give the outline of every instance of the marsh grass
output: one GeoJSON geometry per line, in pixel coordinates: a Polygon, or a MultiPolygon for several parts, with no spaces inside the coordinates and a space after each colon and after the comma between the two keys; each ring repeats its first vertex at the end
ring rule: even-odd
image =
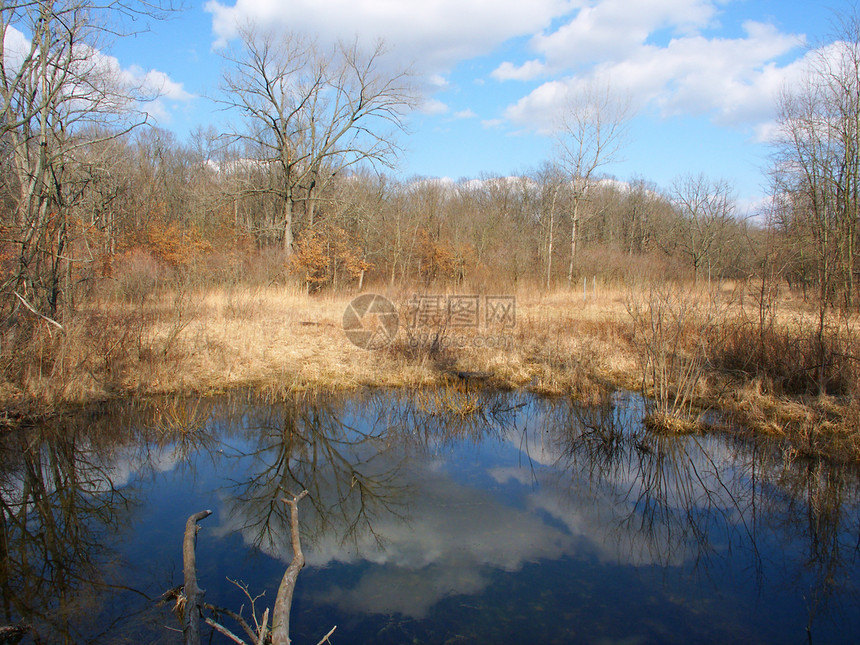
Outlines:
{"type": "MultiPolygon", "coordinates": [[[[375,386],[405,388],[449,387],[465,374],[495,388],[520,388],[551,396],[569,396],[585,403],[599,403],[617,387],[643,391],[650,403],[645,424],[651,431],[669,433],[701,431],[704,411],[717,410],[736,423],[786,443],[795,455],[822,454],[860,458],[858,408],[860,367],[857,319],[834,316],[818,337],[814,318],[804,305],[788,298],[770,299],[764,316],[753,291],[742,285],[721,285],[711,290],[677,286],[602,287],[583,296],[581,290],[548,292],[523,287],[516,294],[516,325],[511,329],[454,329],[445,319],[422,331],[426,342],[417,342],[404,314],[412,292],[382,291],[404,316],[396,341],[384,350],[366,351],[350,343],[342,329],[343,312],[355,294],[306,295],[300,287],[257,284],[207,288],[150,287],[146,284],[128,286],[131,295],[114,291],[93,297],[64,323],[63,333],[35,320],[24,334],[19,326],[0,337],[0,364],[4,378],[0,389],[7,411],[17,407],[31,411],[132,395],[215,393],[244,388],[271,399],[297,393],[375,386]],[[505,343],[489,346],[474,341],[484,334],[504,335],[505,343]]],[[[472,395],[449,390],[438,402],[428,393],[427,406],[467,413],[472,395]]]]}
{"type": "Polygon", "coordinates": [[[635,350],[641,382],[640,389],[647,398],[648,413],[645,420],[647,427],[672,432],[688,432],[697,428],[702,411],[703,388],[712,355],[715,330],[730,304],[721,301],[719,291],[697,292],[672,284],[660,283],[652,285],[642,291],[629,293],[626,305],[632,326],[632,339],[635,350]]]}

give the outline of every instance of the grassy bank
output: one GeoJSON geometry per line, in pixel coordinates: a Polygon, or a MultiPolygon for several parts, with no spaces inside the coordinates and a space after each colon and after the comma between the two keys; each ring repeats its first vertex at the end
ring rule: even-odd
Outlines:
{"type": "Polygon", "coordinates": [[[137,300],[106,295],[81,306],[62,331],[39,321],[25,349],[4,355],[4,381],[0,390],[7,413],[25,415],[113,397],[186,392],[211,393],[249,387],[272,395],[311,389],[341,389],[368,386],[403,387],[430,386],[470,379],[505,388],[525,388],[546,395],[569,395],[584,401],[596,401],[614,388],[642,389],[654,398],[649,425],[657,431],[689,431],[701,426],[702,411],[719,410],[749,429],[784,441],[790,455],[821,454],[842,459],[860,459],[856,320],[835,320],[821,337],[828,345],[815,344],[815,314],[798,298],[784,297],[764,308],[753,292],[734,285],[708,291],[685,288],[595,289],[546,293],[523,289],[516,293],[515,318],[502,325],[461,326],[452,321],[411,319],[417,308],[411,292],[385,294],[402,314],[396,341],[381,349],[366,350],[352,344],[343,331],[343,312],[355,294],[311,296],[283,286],[219,288],[202,291],[163,291],[137,300]]]}

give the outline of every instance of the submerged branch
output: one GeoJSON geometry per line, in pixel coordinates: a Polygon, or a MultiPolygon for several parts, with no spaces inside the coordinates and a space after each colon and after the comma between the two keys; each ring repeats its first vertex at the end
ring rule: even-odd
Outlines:
{"type": "Polygon", "coordinates": [[[272,645],[290,645],[289,630],[290,612],[294,590],[298,575],[305,563],[300,540],[298,514],[298,502],[307,495],[309,491],[305,490],[298,495],[282,499],[290,508],[290,524],[293,558],[284,575],[278,590],[273,612],[272,629],[272,645]]]}
{"type": "Polygon", "coordinates": [[[186,523],[183,546],[184,578],[184,585],[186,600],[183,624],[184,641],[186,645],[200,645],[200,619],[202,611],[202,601],[203,591],[198,587],[196,568],[196,538],[199,528],[197,523],[212,514],[212,510],[206,510],[194,514],[189,517],[186,523]]]}

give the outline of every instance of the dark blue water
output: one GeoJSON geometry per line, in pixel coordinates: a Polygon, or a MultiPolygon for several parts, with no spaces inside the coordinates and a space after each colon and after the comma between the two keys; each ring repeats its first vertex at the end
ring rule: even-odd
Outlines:
{"type": "MultiPolygon", "coordinates": [[[[180,623],[158,596],[182,582],[181,540],[188,515],[211,508],[197,538],[198,579],[208,603],[252,616],[251,597],[258,617],[271,605],[291,554],[284,494],[310,491],[299,507],[307,566],[299,575],[291,621],[292,642],[315,644],[335,625],[332,643],[853,643],[860,632],[860,490],[854,468],[786,459],[777,446],[757,444],[733,435],[656,437],[640,427],[641,404],[635,397],[618,395],[599,406],[582,407],[565,400],[548,401],[522,394],[454,390],[410,393],[373,392],[264,403],[251,397],[128,403],[3,437],[0,466],[3,560],[0,574],[5,623],[32,626],[24,642],[181,642],[180,623]]],[[[211,642],[230,642],[216,633],[211,642]]]]}

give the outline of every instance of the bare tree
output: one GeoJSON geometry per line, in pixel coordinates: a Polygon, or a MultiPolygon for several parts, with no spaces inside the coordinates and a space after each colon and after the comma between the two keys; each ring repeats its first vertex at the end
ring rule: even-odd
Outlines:
{"type": "Polygon", "coordinates": [[[85,149],[123,134],[146,121],[138,103],[147,97],[144,88],[130,85],[103,52],[105,34],[122,33],[117,21],[129,16],[158,16],[161,9],[156,3],[112,2],[103,5],[86,0],[58,2],[42,1],[0,5],[0,152],[6,168],[4,192],[10,203],[3,225],[3,243],[16,257],[14,264],[0,279],[6,305],[18,306],[16,300],[53,318],[56,314],[71,267],[69,256],[71,210],[84,194],[92,177],[91,158],[85,159],[85,149]]]}
{"type": "Polygon", "coordinates": [[[559,162],[569,177],[571,185],[571,206],[570,210],[571,232],[570,262],[568,273],[568,285],[572,286],[577,250],[582,209],[595,178],[596,171],[616,159],[624,142],[630,109],[628,101],[619,101],[612,93],[609,86],[594,83],[587,86],[584,91],[571,97],[566,106],[556,129],[559,162]]]}
{"type": "Polygon", "coordinates": [[[227,65],[223,75],[223,93],[219,102],[243,116],[245,128],[231,134],[234,139],[245,142],[253,163],[268,169],[269,184],[246,185],[242,192],[274,194],[281,202],[284,251],[289,254],[293,251],[295,204],[304,202],[309,225],[313,224],[315,198],[335,175],[360,163],[390,165],[397,152],[395,133],[404,130],[403,115],[413,103],[410,75],[407,71],[387,71],[383,61],[385,50],[381,42],[367,52],[356,43],[340,43],[326,49],[307,36],[292,32],[283,34],[246,28],[241,30],[239,46],[223,54],[227,65]]]}
{"type": "Polygon", "coordinates": [[[671,198],[678,215],[671,240],[663,240],[664,249],[667,242],[673,245],[677,251],[690,260],[697,283],[703,267],[707,266],[709,280],[711,268],[715,253],[724,248],[733,225],[736,221],[734,217],[734,202],[731,186],[725,180],[710,180],[704,174],[684,176],[674,181],[671,198]]]}
{"type": "Polygon", "coordinates": [[[781,223],[783,231],[792,237],[797,246],[804,245],[814,262],[818,294],[822,310],[839,302],[849,309],[857,297],[858,252],[860,245],[858,222],[860,215],[860,17],[853,13],[839,18],[833,44],[816,51],[806,78],[797,87],[785,91],[780,98],[778,119],[780,127],[774,162],[775,191],[790,207],[781,223]]]}
{"type": "Polygon", "coordinates": [[[561,169],[555,163],[546,163],[537,171],[535,178],[538,184],[539,198],[539,220],[546,233],[546,264],[544,280],[546,289],[550,289],[552,277],[552,269],[555,237],[558,225],[557,219],[565,194],[564,187],[565,183],[561,169]]]}

